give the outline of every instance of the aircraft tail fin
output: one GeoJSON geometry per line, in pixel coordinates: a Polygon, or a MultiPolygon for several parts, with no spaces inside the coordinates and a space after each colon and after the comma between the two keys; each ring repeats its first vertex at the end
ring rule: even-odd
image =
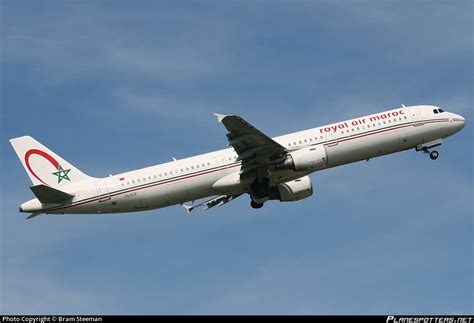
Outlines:
{"type": "Polygon", "coordinates": [[[41,185],[45,185],[56,188],[62,187],[74,182],[90,179],[92,178],[85,174],[68,162],[31,137],[29,136],[18,137],[10,140],[10,141],[29,177],[35,186],[41,185]]]}

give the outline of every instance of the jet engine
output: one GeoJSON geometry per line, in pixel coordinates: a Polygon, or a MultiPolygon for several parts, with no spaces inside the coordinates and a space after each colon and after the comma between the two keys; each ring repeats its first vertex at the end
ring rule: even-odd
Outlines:
{"type": "Polygon", "coordinates": [[[279,184],[275,187],[273,187],[270,193],[270,199],[277,199],[282,202],[293,201],[297,201],[308,197],[313,194],[313,190],[311,180],[309,176],[305,176],[298,179],[291,181],[279,184]]]}
{"type": "Polygon", "coordinates": [[[312,146],[303,148],[289,153],[283,161],[275,165],[275,170],[280,170],[291,169],[295,171],[314,171],[325,168],[327,163],[327,157],[326,152],[324,146],[321,145],[317,146],[312,146]]]}

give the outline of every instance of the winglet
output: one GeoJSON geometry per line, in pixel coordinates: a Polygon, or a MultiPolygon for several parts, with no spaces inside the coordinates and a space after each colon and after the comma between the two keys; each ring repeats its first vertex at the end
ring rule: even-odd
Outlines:
{"type": "Polygon", "coordinates": [[[224,118],[227,116],[222,114],[216,113],[214,113],[214,116],[216,116],[218,121],[219,122],[221,123],[224,118]]]}

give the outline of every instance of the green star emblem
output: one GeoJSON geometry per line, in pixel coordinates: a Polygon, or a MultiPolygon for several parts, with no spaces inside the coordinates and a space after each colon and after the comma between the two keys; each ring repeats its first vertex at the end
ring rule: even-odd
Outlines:
{"type": "Polygon", "coordinates": [[[70,177],[69,179],[68,174],[69,173],[71,169],[68,169],[64,170],[60,164],[57,172],[53,172],[52,174],[56,176],[58,176],[58,184],[64,179],[70,181],[70,177]]]}

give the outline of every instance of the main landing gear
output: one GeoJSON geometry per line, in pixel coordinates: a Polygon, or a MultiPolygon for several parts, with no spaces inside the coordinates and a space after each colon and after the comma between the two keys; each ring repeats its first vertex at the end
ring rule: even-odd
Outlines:
{"type": "Polygon", "coordinates": [[[250,204],[252,208],[257,209],[259,209],[263,207],[263,203],[258,203],[252,200],[251,200],[250,204]]]}
{"type": "Polygon", "coordinates": [[[251,202],[250,204],[252,208],[257,209],[259,209],[263,207],[265,201],[267,201],[269,197],[269,179],[266,177],[259,181],[257,178],[252,184],[250,188],[251,202]]]}
{"type": "Polygon", "coordinates": [[[438,151],[435,150],[431,151],[427,149],[429,148],[423,148],[424,153],[429,154],[429,155],[432,160],[436,160],[439,156],[439,155],[438,151]]]}

